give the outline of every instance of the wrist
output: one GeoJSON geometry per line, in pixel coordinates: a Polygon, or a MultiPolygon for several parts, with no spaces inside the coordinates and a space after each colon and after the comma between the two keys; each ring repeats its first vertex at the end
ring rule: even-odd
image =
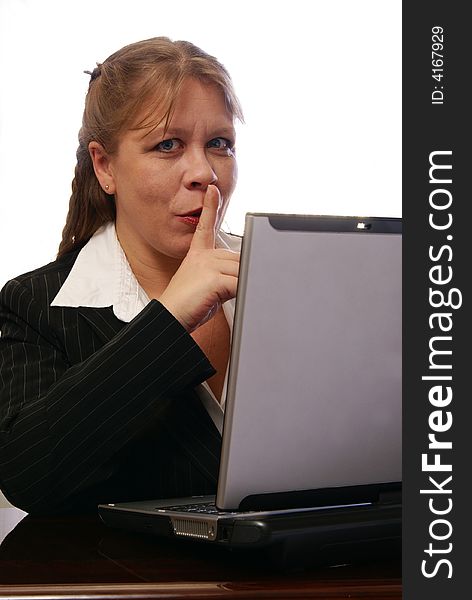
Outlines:
{"type": "Polygon", "coordinates": [[[165,307],[168,312],[172,314],[177,321],[181,324],[188,333],[191,333],[192,328],[188,321],[173,300],[167,296],[165,291],[158,300],[165,307]]]}

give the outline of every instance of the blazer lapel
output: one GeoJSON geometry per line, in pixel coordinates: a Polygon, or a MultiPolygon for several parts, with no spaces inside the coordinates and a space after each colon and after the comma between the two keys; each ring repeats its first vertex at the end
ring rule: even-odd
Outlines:
{"type": "Polygon", "coordinates": [[[117,335],[126,324],[118,319],[114,314],[112,307],[101,308],[79,307],[78,309],[79,313],[88,323],[93,330],[104,344],[111,340],[116,335],[117,335]]]}

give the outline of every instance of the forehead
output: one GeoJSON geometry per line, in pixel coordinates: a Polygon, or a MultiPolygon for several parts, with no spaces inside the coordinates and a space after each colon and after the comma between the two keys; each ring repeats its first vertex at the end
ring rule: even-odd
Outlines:
{"type": "Polygon", "coordinates": [[[178,93],[168,93],[167,98],[158,92],[150,97],[137,112],[132,129],[139,130],[145,135],[157,129],[167,130],[172,127],[183,129],[195,126],[197,122],[212,128],[224,127],[233,129],[234,117],[227,105],[224,92],[215,84],[207,83],[194,79],[187,79],[182,84],[178,93]]]}

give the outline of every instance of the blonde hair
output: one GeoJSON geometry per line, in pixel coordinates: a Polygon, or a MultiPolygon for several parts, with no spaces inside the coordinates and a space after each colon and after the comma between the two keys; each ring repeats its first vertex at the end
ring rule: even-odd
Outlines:
{"type": "Polygon", "coordinates": [[[68,213],[58,253],[58,257],[84,245],[101,225],[116,218],[114,198],[103,191],[96,177],[88,148],[90,141],[97,141],[110,154],[116,151],[120,134],[130,127],[139,128],[154,127],[163,122],[165,127],[169,124],[177,97],[184,81],[189,78],[195,78],[207,84],[214,85],[223,92],[227,109],[233,117],[243,121],[243,114],[229,75],[225,67],[214,58],[188,41],[173,41],[165,37],[157,37],[128,45],[113,54],[95,68],[91,75],[79,137],[79,146],[76,154],[77,158],[68,213]],[[136,123],[137,114],[147,105],[149,109],[140,123],[136,123]]]}

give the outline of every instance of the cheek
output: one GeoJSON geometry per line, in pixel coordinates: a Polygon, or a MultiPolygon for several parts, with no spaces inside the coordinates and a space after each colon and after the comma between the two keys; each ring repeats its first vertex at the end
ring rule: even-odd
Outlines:
{"type": "Polygon", "coordinates": [[[229,199],[236,185],[238,173],[237,164],[235,160],[231,160],[231,164],[224,165],[224,167],[221,171],[221,175],[219,176],[221,191],[225,198],[229,199]]]}
{"type": "Polygon", "coordinates": [[[233,174],[232,189],[231,191],[233,192],[235,187],[236,187],[238,176],[238,169],[236,161],[234,164],[233,174]]]}
{"type": "Polygon", "coordinates": [[[151,173],[144,171],[135,176],[132,186],[132,202],[136,207],[140,206],[146,209],[158,208],[156,207],[167,205],[172,192],[171,182],[168,177],[162,174],[151,173]]]}
{"type": "Polygon", "coordinates": [[[154,198],[154,201],[164,203],[168,202],[171,197],[175,194],[176,188],[178,188],[181,179],[180,174],[175,165],[152,165],[152,167],[142,172],[138,178],[139,182],[137,185],[140,189],[141,193],[148,197],[154,198]]]}

